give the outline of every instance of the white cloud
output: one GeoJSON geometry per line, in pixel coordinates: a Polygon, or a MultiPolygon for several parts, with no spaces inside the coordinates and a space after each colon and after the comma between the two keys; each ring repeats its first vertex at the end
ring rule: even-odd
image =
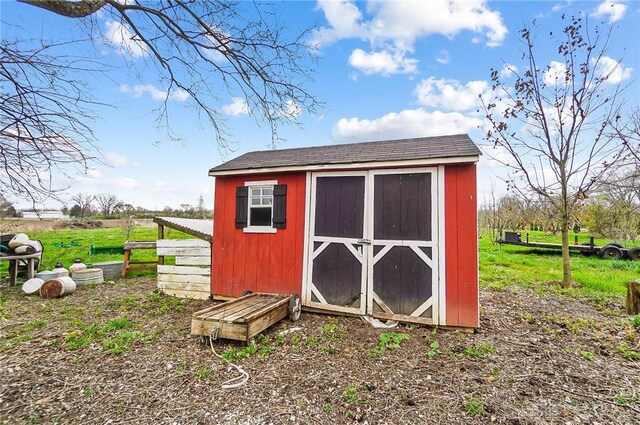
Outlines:
{"type": "Polygon", "coordinates": [[[105,159],[108,164],[114,167],[120,167],[124,166],[129,165],[129,161],[127,157],[121,154],[120,154],[113,152],[109,152],[104,155],[105,159]]]}
{"type": "Polygon", "coordinates": [[[301,114],[302,110],[299,105],[292,100],[288,100],[285,105],[285,107],[282,113],[286,118],[293,119],[297,118],[300,114],[301,114]]]}
{"type": "Polygon", "coordinates": [[[333,140],[338,143],[355,142],[372,140],[406,138],[465,133],[479,126],[482,121],[476,118],[466,116],[456,112],[445,113],[440,111],[428,112],[421,108],[413,110],[406,110],[396,113],[390,113],[376,119],[371,120],[355,118],[341,118],[332,129],[333,140]]]}
{"type": "Polygon", "coordinates": [[[86,173],[87,176],[91,178],[97,179],[102,177],[102,174],[100,170],[94,167],[89,167],[91,168],[87,168],[86,173]]]}
{"type": "Polygon", "coordinates": [[[140,182],[132,178],[126,177],[125,178],[121,178],[114,181],[113,183],[115,187],[120,189],[127,190],[134,189],[140,186],[140,182]]]}
{"type": "MultiPolygon", "coordinates": [[[[469,31],[483,36],[475,36],[479,41],[484,40],[488,46],[496,46],[502,43],[508,31],[502,20],[500,13],[488,7],[485,0],[431,0],[426,8],[423,0],[386,1],[372,1],[367,4],[367,11],[371,18],[365,19],[362,12],[353,1],[342,0],[338,1],[318,0],[318,6],[324,13],[329,25],[314,31],[311,43],[313,47],[321,48],[342,39],[355,38],[369,42],[371,53],[366,53],[361,49],[355,49],[350,58],[370,62],[385,60],[385,64],[390,63],[389,58],[402,58],[406,61],[413,61],[412,66],[417,65],[417,60],[405,58],[406,53],[412,53],[415,42],[418,38],[434,35],[443,35],[451,38],[463,31],[469,31]],[[386,52],[386,57],[380,55],[386,52]]],[[[381,73],[391,73],[388,65],[365,68],[373,74],[378,68],[381,73]]],[[[397,69],[405,69],[399,65],[397,69]]]]}
{"type": "Polygon", "coordinates": [[[392,52],[390,51],[381,51],[368,53],[361,49],[354,49],[349,58],[350,65],[366,74],[381,74],[383,75],[416,73],[418,60],[405,57],[405,52],[399,51],[392,52]]]}
{"type": "Polygon", "coordinates": [[[565,3],[559,3],[554,5],[551,10],[553,11],[551,12],[557,12],[570,6],[573,1],[574,0],[566,0],[565,3]]]}
{"type": "Polygon", "coordinates": [[[366,36],[366,30],[361,21],[362,15],[358,7],[349,0],[341,0],[337,1],[325,0],[318,0],[318,8],[324,12],[325,17],[329,23],[330,27],[324,27],[317,30],[314,34],[312,42],[312,47],[320,48],[339,40],[349,38],[358,38],[366,36]]]}
{"type": "Polygon", "coordinates": [[[419,103],[423,105],[444,109],[448,111],[466,111],[475,109],[480,105],[479,95],[486,93],[490,85],[485,81],[470,81],[463,85],[458,80],[438,79],[430,77],[418,83],[415,92],[419,103]]]}
{"type": "Polygon", "coordinates": [[[543,82],[547,85],[551,86],[559,83],[564,83],[567,75],[567,68],[565,64],[560,62],[555,61],[551,61],[543,75],[543,82]]]}
{"type": "Polygon", "coordinates": [[[450,61],[450,53],[446,50],[440,50],[436,56],[435,58],[436,62],[440,63],[441,64],[448,64],[450,61]]]}
{"type": "Polygon", "coordinates": [[[190,96],[188,92],[182,89],[174,89],[170,91],[162,90],[157,88],[151,84],[131,86],[124,84],[119,87],[120,92],[133,95],[134,97],[138,98],[142,97],[145,93],[150,95],[153,100],[157,101],[174,100],[182,102],[187,100],[190,96]]]}
{"type": "Polygon", "coordinates": [[[122,23],[110,20],[107,20],[105,24],[106,28],[105,35],[106,41],[116,47],[121,54],[130,56],[134,58],[138,58],[146,56],[148,53],[144,44],[140,40],[135,38],[133,33],[122,23]]]}
{"type": "Polygon", "coordinates": [[[597,65],[596,74],[601,78],[606,78],[606,82],[609,84],[618,84],[625,80],[630,78],[633,71],[632,67],[626,67],[621,63],[610,57],[606,56],[602,56],[597,65]]]}
{"type": "Polygon", "coordinates": [[[510,153],[502,146],[493,146],[481,145],[479,147],[483,154],[480,160],[482,165],[485,165],[489,167],[499,167],[509,163],[514,160],[510,153]]]}
{"type": "Polygon", "coordinates": [[[606,0],[601,3],[598,6],[592,13],[593,17],[608,17],[610,23],[615,22],[623,18],[627,10],[627,5],[622,2],[617,0],[609,1],[606,0]]]}
{"type": "Polygon", "coordinates": [[[514,73],[518,71],[518,68],[514,65],[510,65],[512,64],[505,63],[503,67],[499,72],[499,76],[502,78],[510,78],[514,73]]]}
{"type": "Polygon", "coordinates": [[[228,115],[233,116],[249,115],[250,111],[249,106],[245,100],[239,97],[233,97],[230,104],[226,105],[222,107],[224,113],[228,115]]]}

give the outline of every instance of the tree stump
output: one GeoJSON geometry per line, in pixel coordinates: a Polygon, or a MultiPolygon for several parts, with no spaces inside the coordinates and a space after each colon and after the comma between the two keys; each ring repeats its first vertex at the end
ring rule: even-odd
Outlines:
{"type": "Polygon", "coordinates": [[[635,282],[629,282],[627,285],[627,289],[626,310],[627,314],[631,315],[635,315],[640,314],[640,280],[636,280],[635,282]]]}

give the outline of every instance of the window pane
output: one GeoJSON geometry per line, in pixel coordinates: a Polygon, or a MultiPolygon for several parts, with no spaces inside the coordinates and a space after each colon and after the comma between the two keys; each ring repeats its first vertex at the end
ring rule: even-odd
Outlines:
{"type": "Polygon", "coordinates": [[[270,197],[266,198],[263,198],[262,201],[262,205],[271,205],[272,203],[272,198],[270,197]]]}
{"type": "Polygon", "coordinates": [[[260,198],[251,198],[251,205],[260,205],[260,198]]]}
{"type": "Polygon", "coordinates": [[[260,196],[261,192],[261,188],[259,187],[252,187],[251,190],[251,196],[260,196]]]}
{"type": "Polygon", "coordinates": [[[272,226],[271,219],[271,208],[250,208],[250,226],[272,226]]]}
{"type": "Polygon", "coordinates": [[[270,187],[265,187],[263,190],[263,195],[272,195],[273,191],[274,190],[270,187]]]}

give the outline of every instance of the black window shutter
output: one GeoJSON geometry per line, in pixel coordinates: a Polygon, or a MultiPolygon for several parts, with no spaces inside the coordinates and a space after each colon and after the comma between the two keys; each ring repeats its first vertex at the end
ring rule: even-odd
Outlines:
{"type": "Polygon", "coordinates": [[[248,213],[248,186],[238,186],[236,189],[236,215],[235,220],[236,228],[243,228],[247,227],[248,221],[247,217],[248,213]]]}
{"type": "Polygon", "coordinates": [[[273,209],[273,227],[279,229],[286,229],[286,205],[287,185],[275,185],[273,193],[274,194],[273,209]]]}

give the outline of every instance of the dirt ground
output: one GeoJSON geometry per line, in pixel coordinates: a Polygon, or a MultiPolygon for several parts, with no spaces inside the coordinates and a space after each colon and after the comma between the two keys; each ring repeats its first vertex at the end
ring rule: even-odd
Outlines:
{"type": "Polygon", "coordinates": [[[215,340],[213,348],[242,366],[251,377],[240,389],[221,389],[222,383],[238,375],[190,333],[190,314],[209,305],[211,301],[180,301],[154,293],[154,279],[142,278],[80,289],[66,298],[49,300],[23,296],[17,288],[0,287],[0,423],[15,424],[325,424],[329,423],[398,424],[432,423],[581,424],[640,424],[640,361],[634,360],[640,350],[640,334],[624,315],[620,303],[565,299],[551,293],[541,296],[521,288],[502,292],[481,290],[481,329],[473,334],[422,327],[399,327],[390,331],[375,329],[358,318],[303,313],[298,323],[284,321],[271,328],[251,346],[215,340]],[[387,345],[379,345],[380,339],[394,335],[387,345]]]}

